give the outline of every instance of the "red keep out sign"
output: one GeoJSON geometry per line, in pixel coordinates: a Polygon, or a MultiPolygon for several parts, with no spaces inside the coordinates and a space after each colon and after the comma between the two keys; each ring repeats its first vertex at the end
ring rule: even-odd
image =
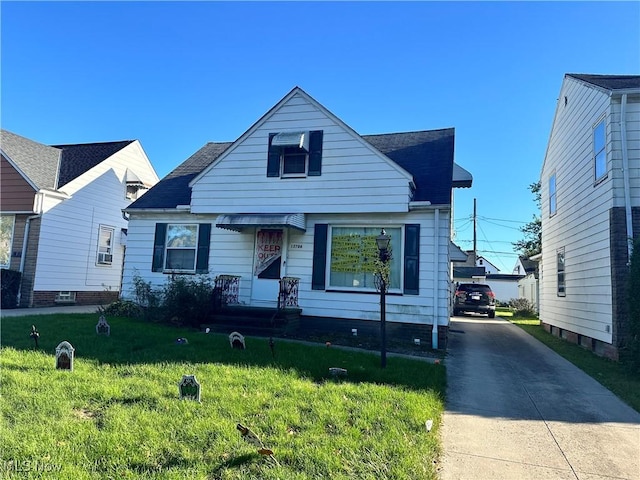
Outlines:
{"type": "Polygon", "coordinates": [[[258,275],[268,267],[275,261],[280,259],[282,250],[283,234],[283,230],[261,230],[257,233],[256,248],[256,262],[255,275],[258,275]]]}

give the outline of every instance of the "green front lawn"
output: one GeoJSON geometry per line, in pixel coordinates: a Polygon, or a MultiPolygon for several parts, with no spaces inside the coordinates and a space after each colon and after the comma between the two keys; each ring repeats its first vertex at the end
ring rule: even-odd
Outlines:
{"type": "Polygon", "coordinates": [[[445,367],[421,361],[389,357],[386,370],[380,369],[379,355],[344,351],[333,348],[308,346],[276,340],[274,359],[267,339],[247,338],[247,350],[231,350],[227,337],[119,318],[109,318],[111,337],[96,336],[97,315],[54,315],[50,316],[3,318],[0,381],[1,478],[28,478],[119,479],[136,478],[189,479],[328,479],[436,479],[435,463],[440,452],[438,431],[444,407],[445,367]],[[201,403],[179,399],[177,385],[183,374],[194,374],[202,386],[201,403]],[[65,339],[77,349],[73,372],[55,369],[55,347],[65,339]],[[275,456],[260,456],[257,448],[244,441],[235,426],[240,423],[251,428],[275,456]],[[40,348],[36,351],[28,333],[34,323],[40,332],[40,348]],[[348,369],[348,377],[335,379],[329,373],[330,366],[348,369]],[[187,337],[188,345],[175,344],[177,337],[187,337]],[[432,419],[434,428],[428,433],[424,422],[432,419]]]}

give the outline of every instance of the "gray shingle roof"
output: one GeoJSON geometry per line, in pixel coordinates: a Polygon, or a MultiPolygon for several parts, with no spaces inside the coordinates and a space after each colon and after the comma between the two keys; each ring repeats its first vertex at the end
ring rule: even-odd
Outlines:
{"type": "Polygon", "coordinates": [[[585,74],[566,74],[569,76],[592,84],[609,90],[633,89],[640,88],[640,75],[607,75],[585,74]]]}
{"type": "Polygon", "coordinates": [[[454,128],[447,129],[361,136],[378,150],[413,175],[416,186],[413,201],[429,201],[433,204],[449,204],[451,200],[452,179],[454,152],[454,128]]]}
{"type": "Polygon", "coordinates": [[[57,178],[60,155],[60,150],[46,145],[41,144],[3,129],[0,131],[0,147],[30,181],[39,189],[55,189],[57,178]]]}
{"type": "MultiPolygon", "coordinates": [[[[416,189],[413,201],[429,201],[433,204],[449,204],[451,200],[452,177],[454,146],[454,128],[447,129],[362,136],[371,145],[413,175],[416,185],[416,189]]],[[[189,205],[191,201],[191,189],[187,184],[220,156],[233,142],[208,143],[170,173],[127,209],[161,209],[174,208],[178,205],[189,205]]]]}
{"type": "Polygon", "coordinates": [[[0,139],[0,147],[37,188],[58,189],[108,158],[135,140],[111,142],[60,145],[48,146],[20,136],[6,130],[2,129],[0,139]]]}
{"type": "Polygon", "coordinates": [[[81,144],[58,145],[52,146],[61,150],[62,154],[60,165],[58,188],[60,188],[97,165],[130,144],[135,140],[125,140],[127,141],[108,142],[81,144]]]}
{"type": "Polygon", "coordinates": [[[130,205],[128,209],[157,209],[174,208],[178,205],[189,205],[191,201],[191,189],[188,183],[220,156],[233,142],[227,142],[215,143],[209,142],[166,176],[139,199],[130,205]]]}

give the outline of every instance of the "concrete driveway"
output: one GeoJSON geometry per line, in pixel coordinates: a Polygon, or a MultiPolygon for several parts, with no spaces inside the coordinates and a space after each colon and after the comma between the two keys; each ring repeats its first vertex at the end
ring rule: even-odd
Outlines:
{"type": "Polygon", "coordinates": [[[446,409],[441,430],[444,454],[439,472],[441,480],[556,480],[640,479],[640,415],[593,379],[513,324],[498,318],[469,316],[452,318],[446,363],[448,380],[446,409]]]}

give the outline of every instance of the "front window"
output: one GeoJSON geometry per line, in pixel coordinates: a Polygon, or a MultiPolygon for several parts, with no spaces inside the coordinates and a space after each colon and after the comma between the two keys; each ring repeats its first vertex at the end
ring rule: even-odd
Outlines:
{"type": "Polygon", "coordinates": [[[100,226],[99,229],[98,241],[97,256],[97,265],[111,265],[113,260],[113,247],[114,227],[100,226]]]}
{"type": "MultiPolygon", "coordinates": [[[[356,227],[331,227],[331,234],[329,287],[359,290],[375,290],[376,260],[379,254],[375,239],[380,233],[381,227],[356,227]]],[[[391,290],[401,288],[402,228],[385,228],[386,233],[391,237],[390,248],[392,255],[390,263],[390,275],[389,286],[391,290]]]]}
{"type": "Polygon", "coordinates": [[[165,269],[171,270],[195,271],[197,241],[198,239],[198,224],[169,224],[167,227],[166,242],[165,269]]]}
{"type": "Polygon", "coordinates": [[[556,175],[554,172],[549,179],[549,215],[552,216],[556,214],[557,208],[556,184],[556,175]]]}
{"type": "Polygon", "coordinates": [[[9,268],[10,266],[11,252],[15,217],[12,215],[2,215],[0,218],[0,268],[9,268]]]}
{"type": "Polygon", "coordinates": [[[595,180],[597,181],[604,177],[607,173],[606,166],[606,139],[605,122],[603,118],[595,127],[593,131],[593,144],[594,154],[595,176],[595,180]]]}
{"type": "Polygon", "coordinates": [[[562,297],[566,296],[565,273],[565,251],[563,247],[557,251],[557,295],[562,297]]]}

